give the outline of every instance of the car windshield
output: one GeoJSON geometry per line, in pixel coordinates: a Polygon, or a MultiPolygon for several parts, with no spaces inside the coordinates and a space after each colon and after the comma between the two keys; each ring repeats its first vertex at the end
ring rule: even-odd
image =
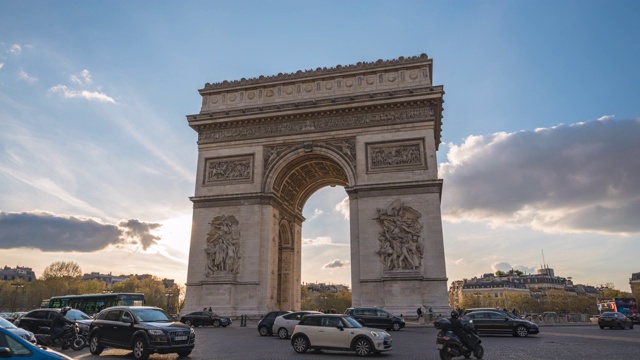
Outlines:
{"type": "Polygon", "coordinates": [[[169,322],[173,321],[165,312],[159,309],[137,309],[132,311],[136,317],[138,321],[143,322],[169,322]]]}
{"type": "Polygon", "coordinates": [[[0,327],[7,329],[15,329],[16,327],[16,326],[4,318],[0,317],[0,327]]]}
{"type": "Polygon", "coordinates": [[[75,309],[70,309],[65,316],[68,319],[74,321],[91,319],[91,317],[85,313],[79,310],[75,309]]]}
{"type": "Polygon", "coordinates": [[[349,316],[345,316],[343,319],[350,325],[345,327],[354,328],[362,328],[363,326],[357,321],[351,317],[349,316]]]}

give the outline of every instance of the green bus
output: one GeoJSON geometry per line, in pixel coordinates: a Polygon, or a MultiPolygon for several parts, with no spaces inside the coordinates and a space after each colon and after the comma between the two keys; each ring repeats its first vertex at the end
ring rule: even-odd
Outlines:
{"type": "Polygon", "coordinates": [[[145,304],[144,294],[140,293],[105,293],[101,294],[73,295],[57,296],[51,297],[46,303],[43,301],[42,307],[49,308],[61,308],[67,306],[80,310],[90,315],[95,314],[107,307],[123,305],[130,306],[140,306],[145,304]]]}

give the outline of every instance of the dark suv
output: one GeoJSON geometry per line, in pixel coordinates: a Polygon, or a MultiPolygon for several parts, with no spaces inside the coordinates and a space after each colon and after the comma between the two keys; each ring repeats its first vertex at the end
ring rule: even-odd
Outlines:
{"type": "Polygon", "coordinates": [[[345,314],[350,316],[366,327],[382,328],[382,329],[398,331],[405,327],[405,320],[382,309],[376,308],[349,308],[345,310],[345,314]]]}
{"type": "Polygon", "coordinates": [[[89,335],[90,352],[94,355],[98,355],[107,347],[123,349],[132,349],[135,360],[144,360],[154,353],[164,354],[169,353],[176,353],[181,357],[190,355],[195,344],[195,331],[189,326],[176,321],[162,309],[156,307],[140,306],[117,306],[102,310],[91,324],[89,335]]]}
{"type": "Polygon", "coordinates": [[[273,335],[272,331],[272,327],[274,323],[276,317],[292,312],[290,311],[271,311],[261,318],[258,324],[258,331],[261,336],[268,336],[273,335]]]}

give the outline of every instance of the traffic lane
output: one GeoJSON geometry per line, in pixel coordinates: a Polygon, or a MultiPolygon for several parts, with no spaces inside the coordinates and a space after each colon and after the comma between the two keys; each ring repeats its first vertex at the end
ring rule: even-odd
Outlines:
{"type": "MultiPolygon", "coordinates": [[[[541,334],[520,338],[508,335],[500,336],[483,335],[481,338],[485,353],[484,359],[518,359],[522,360],[569,359],[635,358],[640,350],[639,329],[615,331],[601,330],[597,327],[586,326],[568,327],[542,327],[541,334]]],[[[352,352],[342,352],[324,351],[320,353],[310,351],[305,354],[298,354],[294,352],[289,340],[282,340],[275,336],[262,338],[254,327],[232,327],[223,328],[196,328],[196,346],[189,357],[179,359],[222,359],[226,360],[241,359],[303,359],[307,360],[328,359],[360,359],[352,352]]],[[[392,351],[374,355],[372,359],[439,359],[435,341],[437,330],[430,327],[410,327],[397,332],[390,332],[394,342],[392,351]]],[[[86,348],[79,352],[64,350],[65,354],[76,359],[93,360],[132,360],[131,351],[106,349],[100,356],[92,356],[86,348]]],[[[176,354],[153,354],[149,360],[178,359],[176,354]]]]}

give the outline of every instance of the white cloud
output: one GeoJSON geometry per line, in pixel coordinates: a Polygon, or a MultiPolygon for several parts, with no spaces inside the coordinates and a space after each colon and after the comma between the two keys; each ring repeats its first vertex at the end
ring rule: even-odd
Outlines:
{"type": "Polygon", "coordinates": [[[20,70],[19,74],[18,76],[19,80],[25,81],[31,83],[33,83],[37,81],[38,79],[35,77],[30,75],[23,70],[20,70]]]}
{"type": "Polygon", "coordinates": [[[343,215],[344,219],[349,220],[350,218],[349,202],[349,198],[345,197],[342,201],[335,205],[334,209],[343,215]]]}
{"type": "Polygon", "coordinates": [[[505,272],[507,272],[513,269],[513,270],[517,270],[521,271],[525,274],[536,274],[536,270],[535,268],[519,265],[512,266],[510,263],[506,262],[496,262],[491,265],[492,272],[494,273],[499,270],[505,272]]]}
{"type": "Polygon", "coordinates": [[[346,260],[335,259],[325,264],[321,267],[324,269],[341,268],[350,266],[350,261],[346,260]]]}
{"type": "Polygon", "coordinates": [[[91,84],[93,82],[92,79],[91,75],[89,71],[85,69],[84,71],[83,69],[79,75],[71,75],[70,80],[72,82],[79,85],[87,84],[91,84]]]}
{"type": "Polygon", "coordinates": [[[318,237],[313,239],[307,238],[303,238],[302,241],[302,245],[316,246],[321,245],[329,245],[333,244],[332,239],[331,237],[318,237]]]}
{"type": "Polygon", "coordinates": [[[8,52],[11,54],[16,55],[20,55],[22,51],[22,49],[20,45],[18,44],[14,44],[9,48],[8,52]]]}
{"type": "Polygon", "coordinates": [[[0,70],[4,67],[4,63],[0,63],[0,70]]]}
{"type": "Polygon", "coordinates": [[[59,93],[63,94],[64,98],[80,98],[88,100],[93,100],[101,102],[106,102],[115,104],[116,102],[114,99],[103,93],[98,92],[94,92],[86,90],[73,90],[64,85],[57,85],[49,89],[50,92],[59,93]]]}
{"type": "Polygon", "coordinates": [[[324,211],[318,208],[315,208],[312,216],[310,220],[313,219],[315,219],[319,217],[324,214],[324,211]]]}
{"type": "Polygon", "coordinates": [[[640,132],[640,119],[613,122],[611,115],[595,121],[513,133],[499,133],[483,136],[469,136],[462,145],[449,145],[448,161],[440,165],[440,173],[448,189],[443,194],[443,219],[454,222],[464,221],[489,222],[493,227],[504,226],[510,227],[525,226],[545,232],[626,234],[640,232],[640,222],[636,221],[640,209],[640,142],[637,137],[640,132]]]}

